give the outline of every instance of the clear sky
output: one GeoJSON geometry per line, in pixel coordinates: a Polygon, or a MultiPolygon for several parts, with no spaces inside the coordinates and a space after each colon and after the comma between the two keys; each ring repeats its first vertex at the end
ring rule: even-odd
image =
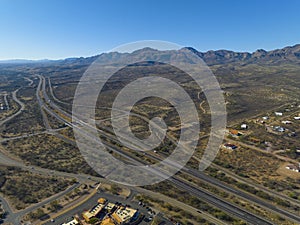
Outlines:
{"type": "Polygon", "coordinates": [[[124,43],[142,40],[163,40],[177,43],[184,46],[190,46],[202,51],[224,49],[239,51],[254,51],[260,48],[270,50],[300,43],[300,1],[252,0],[245,1],[233,0],[198,0],[193,1],[159,0],[87,0],[83,1],[75,0],[0,0],[0,59],[54,59],[78,56],[91,56],[111,49],[124,43]]]}

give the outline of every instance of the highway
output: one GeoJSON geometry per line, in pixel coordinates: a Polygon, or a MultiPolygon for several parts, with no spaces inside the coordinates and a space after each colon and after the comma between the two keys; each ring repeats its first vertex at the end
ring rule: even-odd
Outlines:
{"type": "MultiPolygon", "coordinates": [[[[260,199],[256,197],[241,190],[231,187],[226,184],[225,184],[214,178],[207,175],[203,172],[190,168],[185,167],[180,171],[195,178],[197,178],[210,184],[227,192],[238,196],[244,199],[271,211],[275,213],[277,213],[296,222],[300,222],[300,217],[294,213],[288,211],[275,206],[275,205],[260,199]]],[[[153,156],[153,154],[148,154],[146,153],[149,158],[156,159],[156,161],[162,160],[160,159],[162,158],[153,156]]]]}
{"type": "MultiPolygon", "coordinates": [[[[292,220],[300,224],[300,217],[294,213],[288,211],[281,208],[275,206],[275,205],[258,198],[253,195],[249,194],[244,191],[231,187],[224,183],[214,178],[207,175],[203,172],[190,168],[184,167],[181,172],[185,173],[195,178],[199,179],[208,183],[209,184],[221,189],[226,192],[232,194],[236,195],[244,199],[262,207],[273,212],[281,215],[282,216],[292,220]]],[[[132,159],[131,155],[125,153],[109,143],[110,142],[105,142],[106,147],[110,149],[128,159],[132,159]]],[[[157,154],[149,153],[145,152],[146,156],[156,161],[160,161],[163,159],[157,154]]],[[[103,135],[107,138],[119,143],[118,139],[102,131],[98,130],[103,135]]],[[[51,106],[55,106],[55,109],[59,111],[66,116],[70,117],[71,115],[66,112],[64,112],[61,108],[57,106],[52,102],[51,106]]],[[[43,98],[50,100],[46,92],[44,87],[42,93],[47,96],[43,98]]],[[[138,161],[143,164],[146,162],[138,161]]],[[[147,121],[147,118],[141,118],[147,121]]],[[[109,132],[113,132],[110,129],[109,132]]]]}
{"type": "MultiPolygon", "coordinates": [[[[238,206],[234,205],[207,191],[195,186],[180,178],[176,177],[173,177],[168,180],[176,187],[182,189],[199,198],[217,207],[224,211],[241,219],[246,221],[251,224],[272,224],[272,223],[262,218],[244,210],[238,206]]],[[[75,178],[78,180],[83,182],[92,179],[98,181],[105,180],[98,177],[91,177],[87,175],[79,174],[73,174],[49,170],[36,167],[32,167],[32,168],[10,158],[4,154],[0,156],[1,160],[8,165],[12,165],[20,167],[27,170],[32,170],[32,172],[43,174],[51,174],[56,176],[60,176],[70,178],[75,178]]],[[[220,188],[221,189],[239,196],[243,198],[249,198],[249,195],[245,195],[245,193],[235,189],[227,186],[221,182],[210,177],[198,171],[191,170],[190,168],[184,168],[182,172],[188,173],[188,174],[220,188]]],[[[54,116],[62,122],[71,127],[74,125],[62,117],[61,117],[47,106],[42,100],[38,94],[38,101],[42,107],[49,113],[54,116]]],[[[136,159],[127,153],[121,150],[110,144],[106,143],[108,148],[111,149],[131,161],[144,165],[144,162],[136,159]]],[[[253,198],[253,196],[249,199],[258,204],[267,204],[263,201],[262,200],[253,198]],[[257,200],[259,200],[263,203],[257,203],[257,200]]],[[[292,217],[288,211],[286,217],[299,222],[299,217],[296,216],[292,217]]],[[[46,95],[44,98],[48,103],[50,102],[51,107],[54,105],[46,95]]],[[[159,157],[155,159],[155,156],[147,154],[147,157],[152,158],[156,160],[161,160],[159,157]]],[[[40,88],[45,85],[42,85],[43,80],[40,76],[40,82],[38,87],[40,88]]],[[[62,111],[58,106],[56,110],[62,111]]],[[[275,209],[271,208],[272,211],[277,210],[276,206],[275,209]]],[[[41,93],[46,94],[45,89],[41,93]]],[[[32,211],[32,208],[27,209],[32,211]]],[[[267,205],[265,205],[265,207],[270,207],[267,205]]],[[[68,115],[66,112],[64,115],[68,115]]],[[[24,213],[22,210],[22,216],[24,213]]]]}
{"type": "MultiPolygon", "coordinates": [[[[252,182],[252,183],[245,179],[235,174],[230,171],[219,166],[213,163],[212,162],[212,167],[216,168],[221,171],[222,171],[237,180],[245,183],[250,186],[263,191],[271,195],[283,200],[287,200],[296,206],[300,207],[300,201],[296,199],[291,198],[286,195],[276,192],[256,183],[252,182]]],[[[253,195],[249,194],[245,195],[245,191],[242,191],[238,189],[229,187],[228,185],[218,180],[204,174],[203,172],[198,171],[196,172],[201,172],[196,176],[201,176],[200,179],[209,183],[210,184],[223,189],[224,191],[228,191],[234,194],[236,193],[240,193],[240,197],[246,198],[248,200],[253,199],[253,195]]],[[[114,136],[108,134],[114,132],[106,127],[101,127],[101,129],[106,132],[101,132],[102,135],[109,139],[113,139],[114,141],[119,142],[119,140],[114,138],[114,136]]],[[[71,118],[72,116],[68,112],[67,113],[51,101],[51,106],[60,112],[67,117],[71,118]]],[[[51,86],[50,77],[49,79],[49,88],[51,96],[54,100],[66,105],[69,105],[69,103],[62,102],[54,96],[53,90],[51,86]]],[[[137,116],[147,122],[152,122],[147,118],[139,114],[131,113],[136,116],[137,116]]],[[[254,200],[255,203],[265,207],[269,206],[264,206],[263,201],[256,197],[257,201],[254,200]]],[[[44,88],[43,94],[48,102],[50,100],[44,88]]],[[[279,209],[283,214],[291,214],[292,218],[294,215],[289,212],[285,213],[285,210],[279,209]]],[[[169,136],[167,137],[176,145],[176,140],[169,136]]],[[[265,154],[265,151],[258,148],[254,148],[254,150],[263,151],[265,154]]],[[[201,139],[209,137],[206,135],[201,137],[201,139]]],[[[253,146],[248,145],[244,147],[253,148],[253,146]]],[[[270,209],[273,211],[274,207],[272,204],[270,209]]],[[[198,98],[200,101],[200,91],[198,94],[198,98]]],[[[189,175],[195,175],[195,172],[189,175]]],[[[98,125],[100,121],[96,121],[98,125]]],[[[40,79],[43,79],[42,75],[40,79]]],[[[274,108],[273,111],[278,108],[274,108]]],[[[185,168],[189,170],[191,168],[185,168]]],[[[229,140],[227,141],[232,141],[231,139],[229,140]]],[[[297,222],[299,221],[299,216],[297,222]]],[[[68,125],[71,127],[71,124],[68,125]]],[[[282,106],[286,106],[286,104],[282,106]]],[[[109,108],[104,108],[107,109],[109,108]]],[[[279,213],[281,212],[276,212],[279,213]]]]}
{"type": "MultiPolygon", "coordinates": [[[[213,194],[190,185],[188,182],[178,179],[173,177],[168,180],[175,186],[188,192],[199,198],[204,200],[220,209],[225,211],[232,215],[233,215],[252,224],[272,224],[272,223],[237,206],[230,203],[213,194]]],[[[50,103],[51,107],[53,107],[61,113],[62,113],[66,116],[71,116],[62,110],[51,101],[47,95],[46,90],[42,90],[43,96],[46,101],[50,103]]],[[[121,152],[131,158],[133,156],[128,155],[121,150],[119,150],[114,146],[110,146],[114,151],[121,152]]],[[[59,118],[71,126],[73,126],[73,124],[63,118],[59,118]]],[[[133,161],[137,161],[139,163],[146,164],[139,160],[133,159],[133,161]]],[[[40,75],[40,82],[43,82],[43,80],[40,75]]],[[[43,107],[48,108],[44,103],[43,107]]],[[[53,112],[58,117],[60,116],[53,112]]],[[[164,176],[164,174],[161,175],[164,176]]]]}

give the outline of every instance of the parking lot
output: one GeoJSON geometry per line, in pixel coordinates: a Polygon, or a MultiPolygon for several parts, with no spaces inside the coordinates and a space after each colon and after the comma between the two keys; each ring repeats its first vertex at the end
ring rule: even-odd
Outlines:
{"type": "MultiPolygon", "coordinates": [[[[134,201],[130,199],[126,199],[123,197],[101,192],[100,191],[96,194],[86,202],[75,208],[69,211],[63,215],[56,218],[51,222],[47,222],[44,224],[53,225],[60,225],[71,220],[76,214],[80,216],[81,217],[82,212],[86,211],[90,209],[97,204],[97,200],[100,198],[104,198],[113,203],[121,203],[121,204],[130,206],[132,208],[136,209],[145,216],[144,220],[139,224],[144,225],[152,224],[150,223],[152,222],[154,215],[155,217],[155,212],[148,206],[140,202],[134,201]]],[[[162,221],[166,222],[162,224],[173,224],[164,219],[161,214],[159,215],[158,215],[162,221]]]]}

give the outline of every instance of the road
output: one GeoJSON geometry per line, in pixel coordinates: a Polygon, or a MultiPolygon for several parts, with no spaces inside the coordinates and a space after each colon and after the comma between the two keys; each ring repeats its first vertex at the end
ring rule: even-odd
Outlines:
{"type": "MultiPolygon", "coordinates": [[[[6,200],[1,194],[0,196],[1,204],[6,213],[6,217],[8,218],[12,218],[13,216],[13,212],[10,205],[9,204],[6,200]]],[[[4,220],[5,222],[8,220],[4,220]]]]}
{"type": "MultiPolygon", "coordinates": [[[[290,201],[293,204],[300,207],[300,201],[290,198],[287,196],[274,191],[267,188],[261,185],[254,183],[249,183],[249,180],[244,179],[237,175],[232,173],[229,171],[213,163],[212,166],[225,173],[228,174],[238,180],[248,184],[249,185],[265,192],[271,195],[281,199],[290,201]]],[[[218,187],[224,189],[222,190],[228,191],[228,188],[230,188],[230,192],[236,193],[240,193],[241,191],[239,189],[233,188],[228,187],[228,185],[223,183],[216,179],[212,178],[208,176],[203,173],[199,173],[206,176],[206,178],[203,177],[199,178],[206,181],[210,184],[218,187]]],[[[254,146],[248,145],[244,143],[239,142],[235,142],[242,146],[255,150],[260,151],[265,153],[267,152],[254,146]]],[[[101,134],[110,139],[115,138],[111,135],[108,135],[108,133],[115,132],[107,128],[103,128],[101,127],[102,130],[106,132],[101,134]]],[[[64,115],[71,118],[70,114],[63,111],[53,103],[52,102],[51,106],[58,110],[64,115]]],[[[60,101],[54,96],[51,85],[50,80],[49,81],[50,94],[51,94],[53,99],[64,104],[69,104],[60,101]]],[[[138,114],[133,115],[137,116],[147,122],[150,122],[148,118],[145,117],[138,114]]],[[[171,141],[175,144],[178,142],[171,137],[169,137],[171,141]]],[[[45,90],[43,90],[43,94],[46,95],[46,99],[49,99],[45,90]]],[[[285,160],[287,159],[283,156],[278,156],[278,158],[283,159],[281,160],[285,160]]],[[[200,97],[201,92],[198,92],[198,99],[201,100],[200,97]]],[[[204,99],[200,104],[201,107],[205,101],[204,99]]],[[[258,203],[262,200],[259,200],[254,203],[260,204],[258,203]]],[[[203,113],[206,113],[206,111],[203,107],[203,113]]],[[[245,194],[239,196],[245,198],[245,194]]],[[[115,139],[114,140],[114,141],[119,142],[119,140],[115,139]]],[[[205,138],[209,136],[207,135],[207,136],[202,137],[200,138],[205,138]]],[[[227,139],[225,140],[232,141],[232,139],[231,139],[227,139]]],[[[99,125],[99,121],[97,121],[98,126],[99,125]]],[[[292,162],[296,163],[296,162],[292,160],[292,162]]],[[[282,106],[289,105],[287,104],[286,104],[282,106]]],[[[249,194],[246,198],[248,199],[249,194]]],[[[275,153],[274,155],[277,157],[275,153]]],[[[107,109],[109,108],[104,108],[107,109]]]]}
{"type": "MultiPolygon", "coordinates": [[[[13,158],[2,152],[0,152],[0,163],[1,165],[12,166],[18,167],[31,172],[32,173],[34,173],[49,176],[57,176],[67,178],[74,178],[78,180],[78,181],[85,182],[89,181],[89,175],[72,174],[46,169],[41,168],[34,166],[25,165],[24,162],[17,160],[15,157],[13,158]]],[[[8,213],[7,217],[4,222],[11,222],[14,224],[20,224],[21,217],[28,213],[48,203],[61,197],[70,192],[81,184],[77,183],[75,184],[64,191],[52,196],[49,198],[43,201],[33,205],[21,211],[15,212],[13,212],[13,211],[7,202],[3,197],[0,197],[0,199],[1,199],[5,209],[8,213]]]]}
{"type": "MultiPolygon", "coordinates": [[[[262,218],[259,217],[242,209],[237,206],[227,202],[223,200],[219,197],[212,194],[206,191],[193,186],[189,183],[183,180],[174,177],[169,180],[171,181],[175,186],[179,188],[187,191],[197,197],[227,212],[252,224],[271,224],[271,223],[262,218]]],[[[79,180],[90,179],[86,175],[74,174],[66,173],[55,171],[34,167],[35,172],[47,174],[51,174],[64,177],[71,177],[75,178],[79,180]]],[[[70,126],[72,126],[72,124],[61,117],[51,110],[42,102],[41,98],[38,98],[41,104],[41,106],[54,115],[62,121],[63,121],[70,126]]],[[[131,160],[136,161],[135,159],[132,159],[132,156],[129,156],[123,152],[122,153],[123,155],[127,155],[131,160]]],[[[102,178],[94,177],[91,179],[99,180],[102,178]]],[[[113,146],[114,151],[122,151],[117,149],[113,146]]],[[[25,165],[23,165],[24,169],[30,169],[25,165]]],[[[11,163],[16,164],[14,160],[11,161],[11,163]]],[[[47,99],[45,95],[44,97],[47,102],[47,99]]],[[[42,80],[40,77],[40,84],[42,80]]],[[[9,161],[4,160],[8,163],[9,161]]]]}
{"type": "MultiPolygon", "coordinates": [[[[44,91],[45,87],[45,78],[41,78],[43,79],[43,82],[39,82],[38,86],[36,90],[36,97],[38,100],[40,107],[42,106],[42,99],[40,97],[40,90],[43,89],[44,91]],[[40,86],[42,85],[43,87],[40,86]]],[[[51,128],[48,118],[44,110],[42,109],[44,108],[41,108],[41,112],[43,120],[44,125],[46,129],[46,130],[50,130],[51,128]]]]}
{"type": "Polygon", "coordinates": [[[29,82],[28,86],[32,86],[32,85],[34,81],[27,77],[22,77],[29,82]]]}
{"type": "MultiPolygon", "coordinates": [[[[201,190],[193,186],[192,186],[187,182],[173,177],[169,179],[170,182],[174,184],[174,186],[187,191],[197,197],[203,200],[203,199],[213,205],[220,209],[225,211],[235,216],[252,224],[272,224],[272,223],[251,213],[244,210],[239,207],[221,199],[220,197],[216,196],[213,194],[203,190],[201,190]]],[[[52,102],[51,105],[52,106],[57,110],[58,110],[63,113],[61,109],[52,102]]],[[[117,150],[115,146],[110,146],[114,151],[121,152],[124,156],[124,152],[121,150],[117,150]]],[[[42,90],[43,94],[45,94],[44,98],[47,102],[49,98],[47,95],[45,90],[42,90]]],[[[133,159],[133,160],[143,164],[145,163],[139,160],[133,159]]],[[[64,120],[65,120],[66,123],[70,123],[63,118],[60,118],[64,120]]],[[[64,115],[69,116],[71,116],[66,113],[64,113],[64,115]]],[[[125,154],[126,155],[131,158],[132,156],[125,154]]],[[[72,122],[70,125],[73,126],[72,122]]],[[[41,82],[42,80],[40,76],[41,82]]],[[[46,107],[45,104],[44,107],[46,107]]],[[[164,176],[164,174],[161,175],[164,176]]]]}
{"type": "MultiPolygon", "coordinates": [[[[87,201],[82,204],[71,210],[67,213],[56,218],[55,217],[55,222],[46,222],[45,225],[49,224],[50,225],[59,225],[63,223],[71,220],[72,216],[77,215],[75,214],[81,215],[82,212],[88,210],[94,206],[96,205],[97,201],[100,197],[107,199],[108,201],[113,203],[120,202],[124,204],[130,205],[130,207],[137,209],[143,214],[147,217],[150,217],[146,208],[141,206],[135,201],[129,200],[131,199],[126,199],[120,196],[118,196],[103,192],[98,192],[92,197],[87,201]]],[[[141,225],[149,225],[149,223],[142,222],[141,225]]]]}
{"type": "Polygon", "coordinates": [[[48,80],[48,84],[51,96],[54,100],[55,101],[60,103],[61,104],[65,105],[69,105],[71,104],[62,101],[57,98],[56,97],[54,94],[51,82],[51,78],[49,76],[48,80]]]}
{"type": "Polygon", "coordinates": [[[5,221],[7,222],[11,222],[14,224],[19,224],[21,221],[22,217],[30,212],[34,211],[43,206],[63,196],[72,191],[80,186],[80,183],[77,183],[75,184],[63,191],[55,195],[51,196],[51,197],[29,207],[19,212],[14,213],[5,221]]]}
{"type": "Polygon", "coordinates": [[[16,93],[20,90],[18,89],[14,91],[12,95],[14,101],[20,105],[20,109],[14,114],[1,121],[0,122],[0,126],[1,126],[5,123],[19,115],[25,108],[24,102],[23,104],[19,99],[18,99],[16,95],[18,94],[16,93]]]}
{"type": "Polygon", "coordinates": [[[300,207],[300,201],[295,199],[289,198],[289,197],[285,195],[272,190],[262,185],[260,185],[254,182],[249,182],[249,180],[238,175],[218,165],[214,164],[213,163],[213,167],[219,170],[224,172],[227,176],[231,177],[238,181],[246,184],[257,189],[257,190],[261,190],[271,195],[272,196],[280,198],[283,200],[287,200],[291,202],[293,204],[299,207],[300,207]]]}
{"type": "Polygon", "coordinates": [[[4,97],[4,101],[6,105],[6,109],[9,110],[10,110],[10,106],[8,102],[7,96],[9,95],[5,94],[4,97]]]}
{"type": "MultiPolygon", "coordinates": [[[[209,176],[202,172],[190,168],[184,167],[181,172],[183,172],[194,177],[206,182],[209,184],[214,186],[234,195],[236,195],[261,207],[279,214],[285,217],[293,220],[297,222],[299,222],[300,221],[300,217],[290,212],[277,207],[272,204],[269,203],[252,195],[240,190],[229,186],[228,185],[223,183],[216,179],[209,176]]],[[[114,151],[126,158],[128,159],[132,159],[132,156],[129,155],[120,150],[118,150],[113,146],[106,142],[105,145],[110,148],[109,149],[114,151]]],[[[148,157],[155,160],[156,161],[160,161],[163,159],[157,155],[153,157],[153,154],[145,153],[147,157],[148,157]]],[[[102,132],[100,133],[106,136],[107,138],[112,139],[112,138],[113,137],[102,132]]],[[[117,138],[112,140],[118,142],[117,138]]],[[[65,113],[65,115],[70,116],[69,114],[65,113]]],[[[205,192],[206,191],[202,189],[202,191],[204,191],[205,192]]]]}
{"type": "Polygon", "coordinates": [[[257,151],[262,152],[266,154],[269,154],[283,161],[290,162],[295,164],[299,164],[300,163],[296,160],[283,156],[276,154],[273,152],[269,152],[265,150],[255,146],[247,144],[238,140],[236,140],[226,137],[225,140],[229,142],[245,148],[251,149],[257,151]]]}

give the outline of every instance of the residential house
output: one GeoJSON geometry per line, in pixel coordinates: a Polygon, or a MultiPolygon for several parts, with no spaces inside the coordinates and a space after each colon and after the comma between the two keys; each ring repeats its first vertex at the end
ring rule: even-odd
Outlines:
{"type": "Polygon", "coordinates": [[[275,112],[275,115],[278,116],[283,116],[283,113],[281,112],[275,112]]]}
{"type": "Polygon", "coordinates": [[[225,148],[229,150],[233,150],[237,149],[237,146],[233,144],[227,143],[226,143],[222,146],[225,148]]]}
{"type": "Polygon", "coordinates": [[[242,124],[241,127],[241,129],[248,129],[248,125],[246,124],[242,124]]]}
{"type": "Polygon", "coordinates": [[[230,135],[234,137],[237,137],[243,135],[237,130],[232,129],[230,130],[229,131],[230,135]]]}
{"type": "Polygon", "coordinates": [[[286,121],[282,121],[283,124],[292,124],[292,122],[287,120],[286,121]]]}
{"type": "Polygon", "coordinates": [[[285,128],[284,128],[280,126],[275,126],[273,129],[274,131],[279,132],[285,132],[285,128]]]}
{"type": "Polygon", "coordinates": [[[295,172],[300,172],[300,164],[297,166],[293,164],[289,164],[291,165],[287,165],[286,168],[287,169],[291,170],[295,172]]]}

